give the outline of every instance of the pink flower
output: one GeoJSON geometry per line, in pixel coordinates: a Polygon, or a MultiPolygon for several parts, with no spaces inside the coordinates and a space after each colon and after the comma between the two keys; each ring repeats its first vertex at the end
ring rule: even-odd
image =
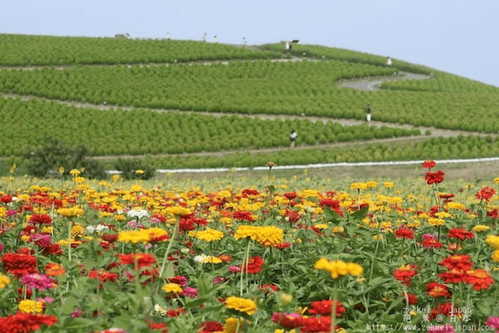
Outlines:
{"type": "Polygon", "coordinates": [[[43,274],[35,273],[31,273],[33,274],[27,274],[21,277],[21,283],[30,288],[34,289],[45,290],[51,288],[55,286],[54,280],[43,274]]]}
{"type": "Polygon", "coordinates": [[[48,297],[41,298],[37,298],[37,301],[44,303],[45,303],[49,304],[54,302],[55,300],[54,298],[47,296],[48,297]]]}
{"type": "Polygon", "coordinates": [[[71,315],[72,318],[76,318],[80,317],[83,313],[83,311],[81,309],[77,308],[76,307],[75,311],[72,312],[71,315]]]}
{"type": "Polygon", "coordinates": [[[486,323],[486,325],[497,330],[499,331],[499,317],[489,317],[486,323]]]}
{"type": "Polygon", "coordinates": [[[4,247],[3,243],[0,242],[0,251],[1,253],[4,249],[4,247]]]}
{"type": "Polygon", "coordinates": [[[142,228],[143,228],[143,226],[140,222],[139,224],[136,220],[132,220],[127,223],[127,226],[133,229],[142,228]]]}
{"type": "Polygon", "coordinates": [[[220,284],[224,282],[225,282],[226,279],[225,278],[221,276],[218,276],[213,279],[213,284],[220,284]]]}
{"type": "Polygon", "coordinates": [[[188,287],[187,287],[183,289],[182,295],[188,297],[194,298],[198,296],[198,292],[196,288],[188,287]]]}
{"type": "Polygon", "coordinates": [[[455,333],[455,331],[452,325],[440,325],[438,326],[430,326],[428,329],[428,333],[455,333]]]}
{"type": "Polygon", "coordinates": [[[15,210],[8,210],[6,214],[8,215],[6,216],[10,216],[9,217],[17,214],[17,211],[15,210]]]}
{"type": "Polygon", "coordinates": [[[231,272],[236,273],[241,272],[241,267],[239,266],[229,266],[228,270],[231,272]]]}

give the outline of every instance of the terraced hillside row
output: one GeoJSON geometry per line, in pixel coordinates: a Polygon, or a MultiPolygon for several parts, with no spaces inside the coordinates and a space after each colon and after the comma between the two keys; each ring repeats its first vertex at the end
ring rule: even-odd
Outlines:
{"type": "Polygon", "coordinates": [[[436,73],[434,79],[408,83],[400,82],[384,85],[391,88],[373,92],[347,89],[338,86],[337,81],[341,79],[392,74],[397,70],[393,68],[331,60],[327,61],[275,63],[266,61],[205,65],[143,67],[91,67],[69,68],[64,70],[44,69],[29,71],[0,71],[0,91],[28,95],[101,104],[105,102],[118,105],[186,110],[245,113],[300,114],[338,118],[364,119],[364,105],[369,103],[374,107],[374,119],[389,122],[493,133],[499,131],[499,121],[490,121],[499,115],[499,88],[493,87],[448,75],[436,73]],[[414,90],[413,86],[424,88],[414,90]]]}
{"type": "Polygon", "coordinates": [[[421,133],[417,130],[411,130],[362,126],[344,126],[332,123],[312,122],[305,120],[266,120],[226,116],[218,118],[210,116],[175,113],[161,113],[146,111],[134,111],[82,109],[43,101],[22,101],[14,99],[0,99],[0,129],[3,138],[0,143],[0,155],[7,156],[24,154],[48,137],[52,137],[73,145],[85,144],[94,155],[178,153],[208,151],[220,151],[234,149],[289,146],[288,135],[293,128],[300,133],[300,143],[309,145],[416,135],[421,133]]]}
{"type": "Polygon", "coordinates": [[[18,35],[0,34],[0,65],[7,66],[50,65],[89,64],[170,63],[204,60],[241,59],[260,59],[271,58],[279,56],[273,53],[254,49],[238,47],[215,43],[210,43],[195,41],[169,40],[135,40],[111,38],[65,37],[18,35]]]}
{"type": "MultiPolygon", "coordinates": [[[[219,156],[188,156],[151,157],[147,159],[148,163],[156,168],[170,169],[179,168],[251,167],[262,166],[271,161],[279,165],[301,165],[321,163],[352,162],[364,162],[397,161],[437,159],[474,158],[499,156],[499,139],[491,137],[479,137],[467,136],[466,137],[436,138],[423,141],[409,142],[371,143],[367,142],[361,145],[349,145],[324,149],[313,148],[302,150],[285,150],[271,153],[265,152],[259,153],[245,152],[226,154],[219,156]]],[[[112,168],[114,163],[109,163],[107,167],[112,168]]]]}

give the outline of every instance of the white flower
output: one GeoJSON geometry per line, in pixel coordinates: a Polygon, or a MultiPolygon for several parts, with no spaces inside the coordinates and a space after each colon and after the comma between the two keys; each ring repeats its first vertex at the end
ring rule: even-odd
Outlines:
{"type": "Polygon", "coordinates": [[[204,254],[200,254],[202,255],[198,255],[193,258],[194,261],[200,263],[204,263],[208,256],[204,254]]]}
{"type": "Polygon", "coordinates": [[[130,217],[137,218],[149,217],[149,213],[145,210],[141,209],[133,209],[129,211],[128,211],[127,215],[130,217]]]}
{"type": "Polygon", "coordinates": [[[96,228],[93,226],[87,226],[86,229],[87,233],[91,234],[94,233],[94,232],[96,228]]]}
{"type": "Polygon", "coordinates": [[[99,233],[105,231],[105,230],[109,230],[109,228],[107,226],[100,224],[94,229],[99,233]]]}

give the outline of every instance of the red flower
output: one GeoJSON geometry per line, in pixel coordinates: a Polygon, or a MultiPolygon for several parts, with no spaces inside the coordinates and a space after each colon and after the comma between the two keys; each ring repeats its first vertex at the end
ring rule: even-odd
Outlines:
{"type": "Polygon", "coordinates": [[[328,199],[324,199],[320,200],[320,206],[323,207],[328,207],[333,211],[335,211],[338,215],[342,216],[344,215],[340,207],[340,201],[327,198],[328,199]]]}
{"type": "Polygon", "coordinates": [[[12,201],[13,197],[10,195],[6,195],[8,194],[1,196],[0,198],[0,202],[5,203],[10,203],[12,201]]]}
{"type": "Polygon", "coordinates": [[[439,170],[435,172],[427,172],[425,176],[426,183],[429,185],[433,184],[437,184],[441,183],[444,179],[445,174],[443,171],[439,170]]]}
{"type": "MultiPolygon", "coordinates": [[[[303,327],[301,328],[301,332],[330,332],[331,328],[331,317],[327,316],[324,316],[320,317],[313,317],[303,318],[303,327]]],[[[339,328],[338,325],[337,328],[339,328]]]]}
{"type": "Polygon", "coordinates": [[[260,286],[259,289],[265,292],[272,292],[279,291],[280,289],[277,285],[271,284],[264,284],[260,286]]]}
{"type": "Polygon", "coordinates": [[[448,237],[451,238],[456,238],[462,240],[475,238],[473,233],[461,228],[452,228],[448,233],[448,237]]]}
{"type": "Polygon", "coordinates": [[[413,277],[417,274],[416,269],[415,271],[416,266],[412,265],[409,265],[404,267],[396,269],[393,273],[394,278],[400,281],[404,284],[408,286],[411,284],[413,277]]]}
{"type": "Polygon", "coordinates": [[[487,212],[487,216],[492,218],[495,219],[499,219],[499,209],[494,209],[492,210],[487,212]]]}
{"type": "Polygon", "coordinates": [[[102,237],[103,240],[110,243],[114,243],[118,238],[118,234],[103,234],[102,237]]]}
{"type": "Polygon", "coordinates": [[[492,278],[488,272],[482,269],[477,269],[473,270],[468,270],[464,276],[464,282],[468,283],[473,285],[473,289],[478,291],[483,289],[487,289],[494,283],[494,279],[492,278]]]}
{"type": "Polygon", "coordinates": [[[144,253],[139,253],[137,254],[119,254],[118,256],[120,260],[120,263],[124,265],[132,264],[133,266],[137,265],[137,268],[141,269],[141,268],[150,266],[156,263],[156,259],[153,255],[144,253]]]}
{"type": "Polygon", "coordinates": [[[37,258],[29,254],[11,253],[7,253],[2,256],[2,260],[5,270],[10,273],[19,277],[23,275],[37,272],[37,258]]]}
{"type": "Polygon", "coordinates": [[[262,267],[264,264],[264,260],[259,256],[253,256],[255,257],[251,257],[248,261],[248,263],[243,265],[242,270],[249,274],[255,274],[259,273],[262,269],[262,267]]]}
{"type": "Polygon", "coordinates": [[[199,333],[219,332],[224,330],[224,328],[222,324],[216,321],[207,321],[202,323],[201,331],[199,333]]]}
{"type": "Polygon", "coordinates": [[[461,316],[462,312],[451,303],[447,303],[439,304],[439,305],[432,309],[429,315],[429,320],[433,320],[439,315],[443,315],[448,317],[453,316],[461,316]]]}
{"type": "Polygon", "coordinates": [[[152,330],[158,330],[162,333],[168,333],[168,329],[166,324],[164,323],[156,323],[152,322],[148,324],[148,327],[152,330]]]}
{"type": "Polygon", "coordinates": [[[285,243],[280,243],[273,246],[274,247],[279,249],[283,249],[290,248],[292,244],[288,242],[283,242],[285,243]]]}
{"type": "Polygon", "coordinates": [[[117,280],[118,278],[118,274],[109,272],[102,270],[92,270],[88,273],[88,277],[92,279],[97,279],[102,282],[110,281],[113,282],[117,280]]]}
{"type": "Polygon", "coordinates": [[[447,286],[444,285],[436,282],[431,282],[426,285],[426,290],[429,296],[434,297],[450,297],[451,295],[447,286]]]}
{"type": "Polygon", "coordinates": [[[431,235],[423,235],[423,237],[422,244],[424,248],[440,248],[444,245],[437,240],[437,238],[431,235]]]}
{"type": "Polygon", "coordinates": [[[454,269],[460,271],[465,271],[470,270],[473,266],[473,264],[469,255],[453,255],[455,256],[450,256],[446,258],[439,263],[439,265],[443,266],[450,270],[454,269]]]}
{"type": "Polygon", "coordinates": [[[298,221],[300,218],[301,217],[299,213],[295,211],[287,209],[286,210],[284,215],[290,223],[294,223],[298,221]]]}
{"type": "Polygon", "coordinates": [[[51,326],[58,321],[57,317],[50,315],[38,314],[20,313],[22,312],[16,314],[5,317],[0,317],[0,332],[17,333],[26,333],[35,331],[41,329],[43,325],[47,326],[51,326]]]}
{"type": "Polygon", "coordinates": [[[333,307],[333,304],[336,303],[336,316],[339,317],[343,314],[346,310],[342,303],[338,301],[332,300],[325,300],[321,301],[316,301],[311,303],[311,307],[308,311],[309,313],[319,315],[331,315],[333,307]]]}
{"type": "Polygon", "coordinates": [[[39,225],[45,224],[49,224],[52,222],[52,218],[49,215],[45,214],[35,214],[30,217],[29,222],[33,224],[41,224],[39,225]]]}
{"type": "Polygon", "coordinates": [[[465,275],[464,271],[454,269],[447,272],[445,272],[438,274],[439,278],[446,283],[459,283],[464,282],[464,277],[465,275]]]}
{"type": "Polygon", "coordinates": [[[294,313],[285,314],[287,313],[274,312],[272,316],[271,320],[276,323],[280,325],[282,327],[289,329],[298,328],[304,325],[304,319],[300,314],[294,313]]]}
{"type": "Polygon", "coordinates": [[[395,233],[396,238],[403,238],[410,239],[414,239],[414,234],[413,230],[405,226],[402,226],[396,230],[395,233]]]}
{"type": "Polygon", "coordinates": [[[297,193],[295,192],[288,192],[283,194],[288,200],[292,200],[296,198],[297,197],[297,193]]]}
{"type": "Polygon", "coordinates": [[[475,195],[477,199],[482,200],[489,201],[496,193],[496,192],[493,188],[489,187],[485,187],[475,194],[475,195]]]}
{"type": "Polygon", "coordinates": [[[427,160],[422,163],[422,167],[427,169],[431,169],[436,166],[436,162],[432,160],[427,160]]]}
{"type": "Polygon", "coordinates": [[[406,297],[406,302],[411,305],[414,305],[418,303],[418,299],[416,295],[411,293],[407,293],[405,297],[406,297]]]}
{"type": "Polygon", "coordinates": [[[252,222],[255,221],[255,218],[253,217],[251,212],[247,211],[237,211],[233,213],[233,218],[237,220],[240,220],[252,222]]]}
{"type": "Polygon", "coordinates": [[[245,189],[242,191],[243,197],[259,195],[260,194],[258,190],[254,189],[245,189]]]}

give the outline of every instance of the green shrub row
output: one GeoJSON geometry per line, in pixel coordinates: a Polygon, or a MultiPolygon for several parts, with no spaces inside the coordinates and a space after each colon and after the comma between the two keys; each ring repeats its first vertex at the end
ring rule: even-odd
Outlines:
{"type": "Polygon", "coordinates": [[[355,126],[344,126],[334,123],[311,122],[307,120],[271,120],[232,116],[214,117],[209,115],[184,114],[180,112],[157,112],[141,110],[134,111],[82,109],[45,101],[26,101],[0,98],[0,129],[2,133],[0,144],[0,156],[21,155],[43,143],[47,137],[52,137],[71,145],[85,144],[91,155],[182,153],[252,148],[256,149],[289,145],[289,133],[293,128],[299,133],[297,145],[311,145],[416,135],[422,134],[417,130],[409,130],[383,127],[355,126]]]}
{"type": "Polygon", "coordinates": [[[256,50],[252,48],[237,47],[223,44],[183,40],[141,40],[110,38],[67,37],[0,34],[0,65],[16,66],[35,65],[97,64],[115,64],[183,62],[202,60],[255,59],[273,58],[280,55],[272,52],[256,50]]]}

